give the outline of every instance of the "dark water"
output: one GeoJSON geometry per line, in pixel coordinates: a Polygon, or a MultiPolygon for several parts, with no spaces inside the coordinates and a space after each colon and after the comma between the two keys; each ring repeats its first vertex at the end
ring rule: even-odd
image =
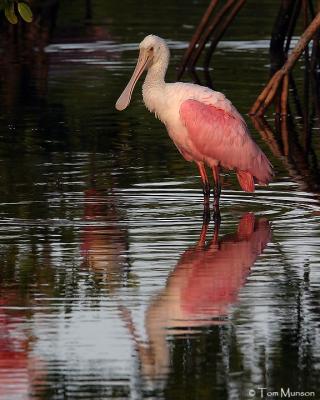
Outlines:
{"type": "MultiPolygon", "coordinates": [[[[9,399],[226,399],[277,398],[266,393],[284,390],[311,392],[309,398],[319,399],[320,335],[320,204],[314,177],[318,173],[314,166],[319,155],[319,128],[314,124],[313,154],[297,159],[294,152],[289,158],[272,151],[272,144],[264,141],[248,119],[252,134],[274,164],[276,176],[269,188],[259,188],[254,195],[241,192],[232,174],[226,174],[221,202],[222,220],[219,232],[211,222],[206,237],[202,224],[202,194],[197,169],[182,159],[170,141],[162,124],[145,110],[138,88],[128,111],[117,113],[113,107],[135,64],[137,43],[149,32],[157,33],[168,39],[173,54],[169,74],[170,79],[206,3],[202,0],[185,5],[183,1],[147,2],[94,2],[92,22],[85,24],[83,3],[66,1],[60,8],[53,41],[38,58],[26,64],[5,60],[1,63],[0,171],[0,399],[9,399]]],[[[268,37],[277,7],[266,1],[263,13],[260,2],[250,2],[215,54],[212,76],[215,88],[225,92],[242,113],[247,112],[268,75],[268,37]]]]}

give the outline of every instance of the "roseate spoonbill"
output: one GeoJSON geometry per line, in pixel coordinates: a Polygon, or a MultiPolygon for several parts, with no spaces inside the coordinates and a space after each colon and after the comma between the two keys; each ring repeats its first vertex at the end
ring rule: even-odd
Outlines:
{"type": "Polygon", "coordinates": [[[165,125],[172,140],[184,158],[188,161],[194,161],[197,165],[202,179],[205,210],[208,210],[210,187],[205,165],[209,166],[212,170],[215,184],[214,189],[214,203],[215,211],[219,213],[219,200],[221,189],[219,175],[219,166],[235,171],[241,187],[245,192],[254,192],[255,188],[254,183],[265,185],[269,183],[273,175],[271,164],[265,155],[252,139],[243,118],[229,100],[221,93],[199,85],[179,82],[167,84],[164,80],[169,61],[170,54],[166,42],[161,38],[154,35],[148,35],[140,44],[140,53],[136,67],[129,82],[116,103],[116,109],[120,111],[125,109],[129,105],[134,87],[138,79],[146,68],[148,72],[143,87],[143,99],[147,108],[157,116],[165,125]]]}

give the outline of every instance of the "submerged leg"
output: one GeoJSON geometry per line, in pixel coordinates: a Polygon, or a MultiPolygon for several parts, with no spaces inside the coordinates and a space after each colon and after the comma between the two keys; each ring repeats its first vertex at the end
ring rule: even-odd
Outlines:
{"type": "Polygon", "coordinates": [[[211,241],[210,242],[209,247],[213,246],[217,246],[218,244],[219,233],[221,220],[220,213],[220,211],[218,215],[215,214],[215,222],[213,236],[211,241]]]}
{"type": "Polygon", "coordinates": [[[220,218],[219,199],[220,199],[221,189],[220,179],[219,172],[219,167],[220,166],[216,165],[212,167],[212,171],[215,184],[214,189],[214,208],[215,220],[218,216],[220,218]]]}
{"type": "Polygon", "coordinates": [[[209,204],[210,190],[210,186],[206,171],[204,164],[205,163],[199,162],[197,162],[197,164],[200,174],[203,186],[204,202],[204,219],[207,223],[210,219],[210,209],[209,204]]]}

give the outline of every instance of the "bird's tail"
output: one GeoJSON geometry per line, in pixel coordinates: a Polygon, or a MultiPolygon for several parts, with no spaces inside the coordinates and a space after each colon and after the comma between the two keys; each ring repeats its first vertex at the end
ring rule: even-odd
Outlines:
{"type": "Polygon", "coordinates": [[[242,189],[246,192],[254,192],[255,190],[254,182],[254,178],[252,174],[250,172],[246,171],[237,171],[237,177],[240,185],[242,189]]]}

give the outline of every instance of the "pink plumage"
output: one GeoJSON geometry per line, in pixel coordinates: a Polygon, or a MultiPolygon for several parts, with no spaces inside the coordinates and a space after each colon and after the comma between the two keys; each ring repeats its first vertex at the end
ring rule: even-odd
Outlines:
{"type": "Polygon", "coordinates": [[[236,169],[238,179],[243,191],[254,192],[254,181],[260,184],[268,184],[272,177],[272,171],[270,163],[265,155],[250,137],[247,127],[244,121],[238,113],[231,113],[213,106],[204,104],[196,100],[186,100],[181,104],[180,111],[180,117],[187,130],[189,139],[191,143],[191,149],[194,149],[194,160],[204,162],[213,167],[218,163],[223,167],[227,169],[236,169]]]}

